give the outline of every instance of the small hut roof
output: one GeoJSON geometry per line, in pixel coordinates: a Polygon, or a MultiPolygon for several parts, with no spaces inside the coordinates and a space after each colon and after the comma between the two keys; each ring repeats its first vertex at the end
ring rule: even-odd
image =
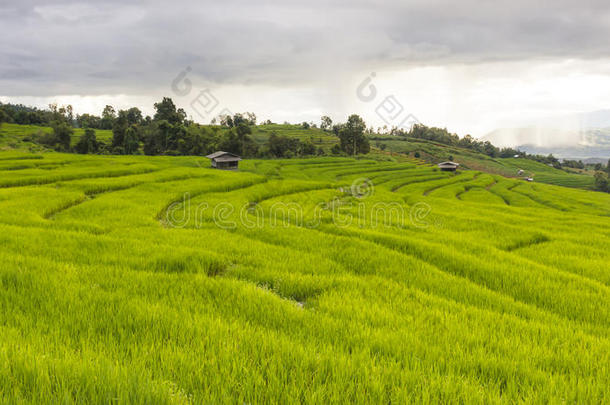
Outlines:
{"type": "Polygon", "coordinates": [[[218,151],[206,156],[207,158],[212,159],[213,159],[220,162],[225,161],[231,161],[242,160],[241,157],[235,154],[228,152],[220,151],[218,151]]]}
{"type": "Polygon", "coordinates": [[[456,169],[459,165],[459,163],[452,162],[450,161],[446,161],[448,162],[443,162],[438,164],[439,167],[456,167],[456,169]]]}
{"type": "Polygon", "coordinates": [[[223,156],[216,158],[213,159],[218,162],[224,162],[239,161],[243,160],[238,156],[227,156],[223,155],[223,156]]]}

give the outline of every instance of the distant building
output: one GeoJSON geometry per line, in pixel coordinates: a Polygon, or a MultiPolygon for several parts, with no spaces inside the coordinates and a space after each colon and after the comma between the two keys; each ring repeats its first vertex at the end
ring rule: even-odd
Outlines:
{"type": "Polygon", "coordinates": [[[232,153],[221,151],[216,152],[206,156],[207,158],[211,159],[211,165],[213,168],[229,170],[234,170],[238,169],[238,162],[242,160],[238,155],[232,153]]]}
{"type": "Polygon", "coordinates": [[[520,169],[519,169],[517,174],[520,176],[524,174],[524,170],[520,169]]]}
{"type": "Polygon", "coordinates": [[[457,169],[459,165],[458,163],[447,161],[448,162],[443,162],[438,164],[438,166],[441,170],[442,171],[448,171],[455,172],[457,169]]]}
{"type": "Polygon", "coordinates": [[[535,180],[531,177],[527,177],[526,179],[528,182],[532,182],[535,180]]]}

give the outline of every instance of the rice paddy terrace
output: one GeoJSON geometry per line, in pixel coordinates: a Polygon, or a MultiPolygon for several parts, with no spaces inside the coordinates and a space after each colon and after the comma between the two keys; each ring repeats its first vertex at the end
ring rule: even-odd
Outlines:
{"type": "Polygon", "coordinates": [[[401,163],[335,158],[242,161],[239,173],[209,169],[209,161],[195,157],[114,157],[10,153],[0,153],[0,397],[7,403],[448,403],[601,403],[610,401],[610,195],[515,180],[475,171],[444,173],[414,160],[401,163]]]}

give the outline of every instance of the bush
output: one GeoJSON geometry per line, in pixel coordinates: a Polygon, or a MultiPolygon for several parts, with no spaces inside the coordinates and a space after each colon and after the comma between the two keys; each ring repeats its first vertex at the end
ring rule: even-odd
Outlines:
{"type": "Polygon", "coordinates": [[[79,141],[75,146],[75,150],[79,153],[84,154],[93,153],[97,153],[98,149],[98,144],[96,138],[95,132],[93,129],[87,128],[84,132],[79,141]]]}
{"type": "Polygon", "coordinates": [[[301,155],[306,156],[310,155],[314,155],[316,152],[316,148],[314,144],[310,141],[306,141],[301,144],[301,155]]]}
{"type": "Polygon", "coordinates": [[[595,174],[595,189],[599,191],[606,192],[610,192],[610,184],[608,179],[608,175],[601,171],[597,171],[595,174]]]}
{"type": "Polygon", "coordinates": [[[52,123],[53,133],[55,137],[55,148],[65,151],[69,151],[70,147],[71,138],[74,131],[72,127],[65,122],[56,121],[52,123]]]}
{"type": "Polygon", "coordinates": [[[39,132],[34,136],[34,140],[38,143],[45,146],[52,148],[56,146],[57,142],[57,138],[55,134],[53,133],[46,133],[41,131],[37,131],[39,132]]]}

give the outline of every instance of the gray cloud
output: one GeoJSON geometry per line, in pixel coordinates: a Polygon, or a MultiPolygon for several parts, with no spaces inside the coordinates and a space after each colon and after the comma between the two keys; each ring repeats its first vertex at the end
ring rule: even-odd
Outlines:
{"type": "Polygon", "coordinates": [[[479,63],[493,61],[578,58],[586,59],[605,58],[610,54],[610,5],[604,1],[583,2],[554,0],[536,2],[519,0],[510,2],[468,1],[319,1],[143,1],[128,2],[120,1],[88,2],[69,0],[25,0],[8,5],[0,5],[0,96],[50,96],[58,94],[145,94],[154,90],[167,89],[172,78],[188,65],[202,79],[219,84],[234,84],[298,85],[319,81],[323,76],[346,75],[365,69],[393,69],[433,64],[479,63]]]}

